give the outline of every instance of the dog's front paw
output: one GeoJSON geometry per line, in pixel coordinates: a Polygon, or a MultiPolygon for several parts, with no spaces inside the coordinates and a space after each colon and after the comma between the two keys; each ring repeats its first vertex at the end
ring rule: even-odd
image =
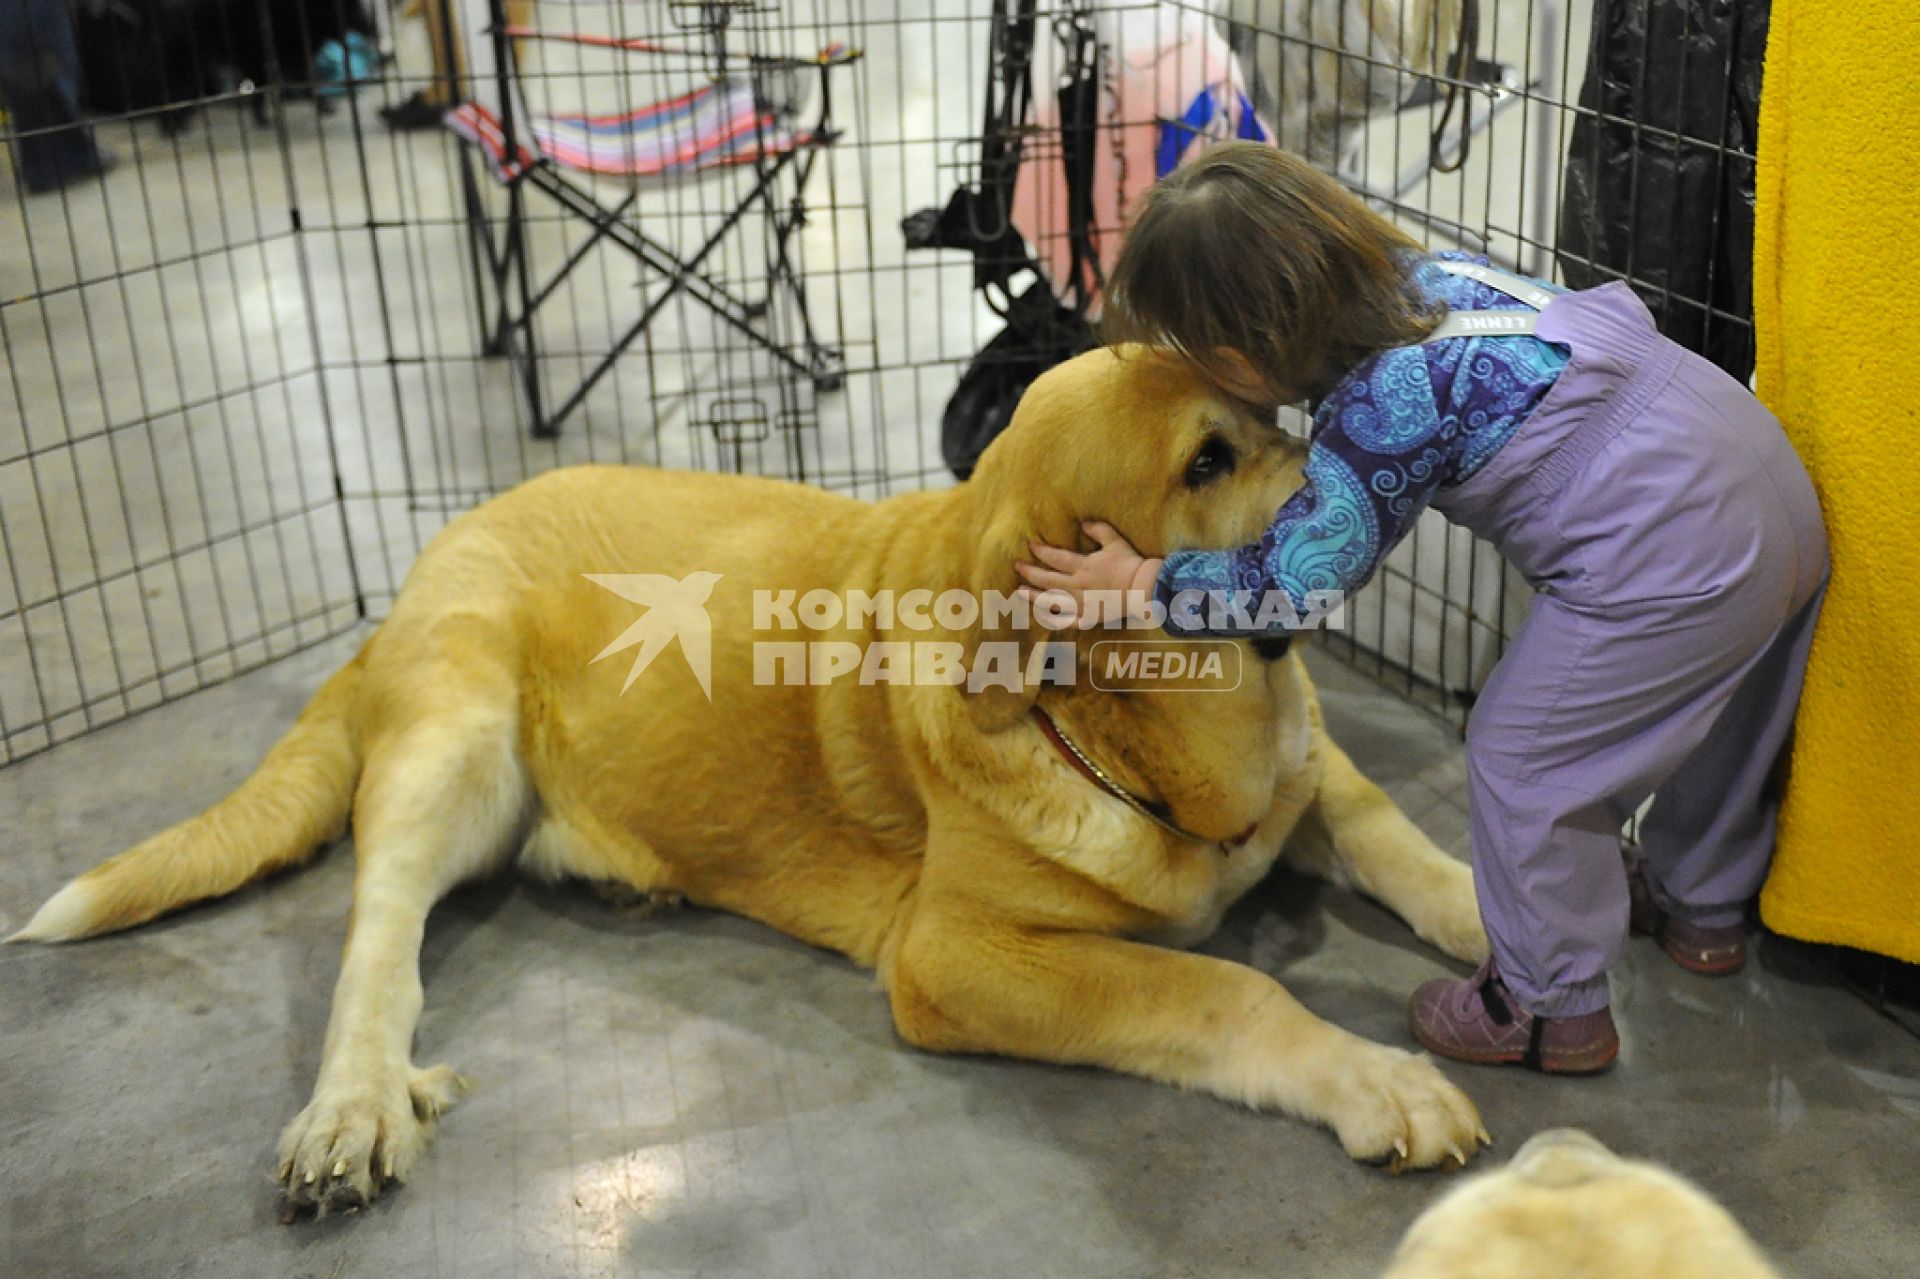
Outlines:
{"type": "Polygon", "coordinates": [[[1426,1057],[1356,1039],[1357,1050],[1339,1065],[1332,1100],[1325,1117],[1349,1155],[1357,1160],[1385,1164],[1394,1172],[1409,1168],[1462,1167],[1489,1139],[1474,1103],[1426,1057]]]}
{"type": "Polygon", "coordinates": [[[447,1066],[422,1070],[404,1069],[386,1077],[350,1080],[336,1085],[323,1082],[306,1108],[288,1125],[281,1142],[278,1175],[283,1201],[283,1219],[355,1210],[371,1202],[388,1182],[403,1181],[423,1151],[435,1118],[466,1092],[466,1082],[447,1066]]]}

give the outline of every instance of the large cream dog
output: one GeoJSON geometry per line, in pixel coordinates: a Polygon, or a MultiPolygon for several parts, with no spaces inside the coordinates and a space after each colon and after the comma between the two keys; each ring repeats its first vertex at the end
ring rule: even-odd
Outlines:
{"type": "MultiPolygon", "coordinates": [[[[307,858],[353,819],[358,865],[350,928],[313,1100],[285,1131],[278,1174],[295,1206],[351,1207],[409,1171],[433,1121],[463,1086],[448,1066],[416,1067],[410,1044],[423,1001],[417,959],[428,910],[455,884],[508,866],[741,913],[878,970],[902,1038],[936,1052],[986,1052],[1123,1070],[1325,1123],[1353,1157],[1415,1167],[1464,1162],[1484,1137],[1474,1105],[1425,1058],[1365,1041],[1319,1020],[1259,970],[1163,947],[1199,940],[1281,854],[1372,894],[1449,955],[1475,961],[1485,950],[1468,871],[1429,843],[1324,735],[1311,686],[1296,655],[1262,660],[1238,643],[1246,673],[1234,690],[1179,694],[1072,686],[979,687],[903,682],[755,683],[757,642],[924,642],[929,634],[860,621],[802,637],[754,616],[755,591],[1011,591],[1029,537],[1071,543],[1083,517],[1106,516],[1145,552],[1251,540],[1298,483],[1301,449],[1158,353],[1095,351],[1038,381],[968,485],[868,504],[794,484],[623,467],[558,470],[454,521],[421,555],[387,619],[242,786],[217,806],[81,876],[48,901],[18,937],[52,942],[125,928],[307,858]],[[1111,780],[1103,789],[1042,731],[1034,705],[1111,780]],[[624,574],[649,574],[653,613],[615,592],[624,574]],[[1120,797],[1121,790],[1188,834],[1176,834],[1120,797]],[[695,671],[710,620],[711,680],[695,671]],[[597,662],[624,635],[638,646],[597,662]]],[[[931,634],[966,651],[1035,643],[1041,634],[974,627],[931,634]]]]}
{"type": "Polygon", "coordinates": [[[1590,1135],[1570,1128],[1541,1133],[1527,1142],[1505,1168],[1469,1180],[1440,1199],[1414,1222],[1383,1279],[1761,1279],[1779,1279],[1778,1274],[1731,1216],[1700,1189],[1664,1167],[1619,1157],[1590,1135]]]}

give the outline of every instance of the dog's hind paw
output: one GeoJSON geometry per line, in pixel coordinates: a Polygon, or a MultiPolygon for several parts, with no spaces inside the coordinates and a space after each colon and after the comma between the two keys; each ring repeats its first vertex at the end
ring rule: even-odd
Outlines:
{"type": "Polygon", "coordinates": [[[639,888],[622,881],[596,879],[588,882],[596,896],[610,905],[622,916],[635,919],[646,919],[676,911],[685,905],[685,896],[673,890],[639,888]]]}
{"type": "Polygon", "coordinates": [[[1452,918],[1420,932],[1421,936],[1447,955],[1463,963],[1476,965],[1485,960],[1489,952],[1489,943],[1475,904],[1470,911],[1456,912],[1452,918]]]}
{"type": "Polygon", "coordinates": [[[1420,895],[1417,905],[1408,909],[1406,917],[1418,936],[1451,957],[1467,964],[1476,965],[1486,958],[1489,944],[1482,920],[1471,872],[1464,864],[1449,862],[1438,882],[1420,895]]]}
{"type": "Polygon", "coordinates": [[[466,1092],[466,1082],[447,1066],[421,1070],[405,1069],[382,1081],[356,1080],[337,1087],[322,1085],[309,1105],[288,1125],[281,1142],[277,1178],[281,1191],[282,1221],[356,1210],[372,1202],[388,1183],[404,1181],[424,1149],[435,1118],[466,1092]]]}

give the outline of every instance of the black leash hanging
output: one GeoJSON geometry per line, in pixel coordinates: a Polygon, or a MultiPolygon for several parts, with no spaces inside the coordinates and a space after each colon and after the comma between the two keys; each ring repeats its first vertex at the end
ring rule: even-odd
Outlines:
{"type": "Polygon", "coordinates": [[[1099,45],[1089,0],[1077,0],[1070,12],[1055,22],[1055,35],[1063,51],[1062,78],[1057,90],[1061,155],[1067,198],[1067,227],[1071,256],[1068,280],[1056,282],[1063,300],[1075,314],[1085,314],[1104,287],[1104,279],[1093,240],[1095,213],[1093,188],[1099,114],[1099,45]]]}
{"type": "Polygon", "coordinates": [[[973,256],[974,285],[995,313],[1007,319],[1016,308],[1011,279],[1034,266],[1028,247],[1012,221],[1012,203],[1032,101],[1031,65],[1035,47],[1037,0],[994,0],[990,21],[988,63],[977,167],[972,182],[955,189],[944,208],[925,208],[907,216],[900,225],[908,249],[943,248],[964,249],[973,256]]]}
{"type": "Polygon", "coordinates": [[[1012,222],[1012,203],[1032,101],[1032,67],[1037,17],[1037,0],[1017,0],[1011,13],[1006,0],[994,0],[990,25],[989,66],[982,125],[980,165],[975,197],[967,201],[969,229],[977,244],[1002,249],[998,260],[989,260],[986,254],[976,254],[976,282],[997,314],[1007,315],[1012,300],[1006,289],[1008,278],[1027,264],[1028,256],[1012,222]]]}
{"type": "MultiPolygon", "coordinates": [[[[992,0],[988,68],[976,181],[955,191],[943,210],[924,209],[903,219],[902,229],[908,248],[962,248],[974,254],[974,285],[1000,317],[1014,321],[1018,307],[1010,281],[1027,270],[1044,275],[1012,218],[1012,205],[1034,98],[1033,63],[1037,45],[1038,0],[992,0]]],[[[1100,119],[1100,52],[1092,0],[1072,0],[1071,6],[1050,24],[1050,36],[1060,45],[1061,65],[1057,82],[1050,86],[1059,110],[1058,135],[1067,206],[1065,231],[1072,254],[1067,279],[1053,282],[1053,293],[1070,318],[1085,316],[1105,283],[1093,237],[1095,228],[1094,171],[1100,119]]]]}
{"type": "MultiPolygon", "coordinates": [[[[1430,139],[1429,163],[1434,172],[1453,173],[1463,168],[1469,157],[1473,130],[1471,102],[1466,98],[1474,91],[1465,84],[1469,73],[1475,67],[1480,15],[1478,0],[1462,0],[1461,23],[1455,49],[1445,72],[1448,81],[1440,117],[1430,139]],[[1460,108],[1458,152],[1450,163],[1444,157],[1446,133],[1452,122],[1456,107],[1460,108]]],[[[1434,9],[1436,28],[1438,10],[1434,9]]]]}

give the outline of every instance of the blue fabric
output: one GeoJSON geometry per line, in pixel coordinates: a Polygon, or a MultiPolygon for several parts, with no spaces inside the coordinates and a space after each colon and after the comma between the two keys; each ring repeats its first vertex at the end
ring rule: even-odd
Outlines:
{"type": "MultiPolygon", "coordinates": [[[[1196,603],[1195,591],[1218,604],[1237,596],[1253,610],[1270,591],[1282,591],[1298,614],[1310,612],[1309,592],[1352,592],[1365,583],[1442,487],[1463,482],[1484,467],[1539,403],[1568,361],[1568,348],[1530,336],[1461,337],[1384,351],[1365,360],[1336,385],[1315,410],[1304,486],[1284,505],[1258,544],[1228,550],[1178,552],[1167,557],[1157,583],[1157,596],[1169,610],[1168,629],[1181,634],[1237,634],[1248,628],[1225,619],[1224,610],[1175,609],[1177,596],[1196,603]]],[[[1410,266],[1422,291],[1458,311],[1512,309],[1514,301],[1483,283],[1447,273],[1422,256],[1410,266]]],[[[1435,257],[1486,264],[1485,258],[1449,251],[1435,257]]]]}
{"type": "Polygon", "coordinates": [[[348,31],[343,40],[327,40],[314,54],[315,93],[321,96],[335,96],[348,93],[362,84],[378,79],[380,62],[378,48],[360,31],[348,31]]]}
{"type": "Polygon", "coordinates": [[[1162,120],[1159,124],[1159,136],[1156,151],[1155,176],[1162,179],[1177,168],[1193,140],[1207,132],[1218,117],[1231,117],[1233,124],[1233,135],[1236,139],[1267,142],[1267,135],[1252,104],[1244,93],[1235,93],[1231,105],[1219,99],[1229,90],[1224,86],[1209,86],[1195,96],[1181,120],[1162,120]]]}
{"type": "Polygon", "coordinates": [[[1235,135],[1236,139],[1260,142],[1269,142],[1268,134],[1259,119],[1256,111],[1246,94],[1238,94],[1239,122],[1235,135]]]}

